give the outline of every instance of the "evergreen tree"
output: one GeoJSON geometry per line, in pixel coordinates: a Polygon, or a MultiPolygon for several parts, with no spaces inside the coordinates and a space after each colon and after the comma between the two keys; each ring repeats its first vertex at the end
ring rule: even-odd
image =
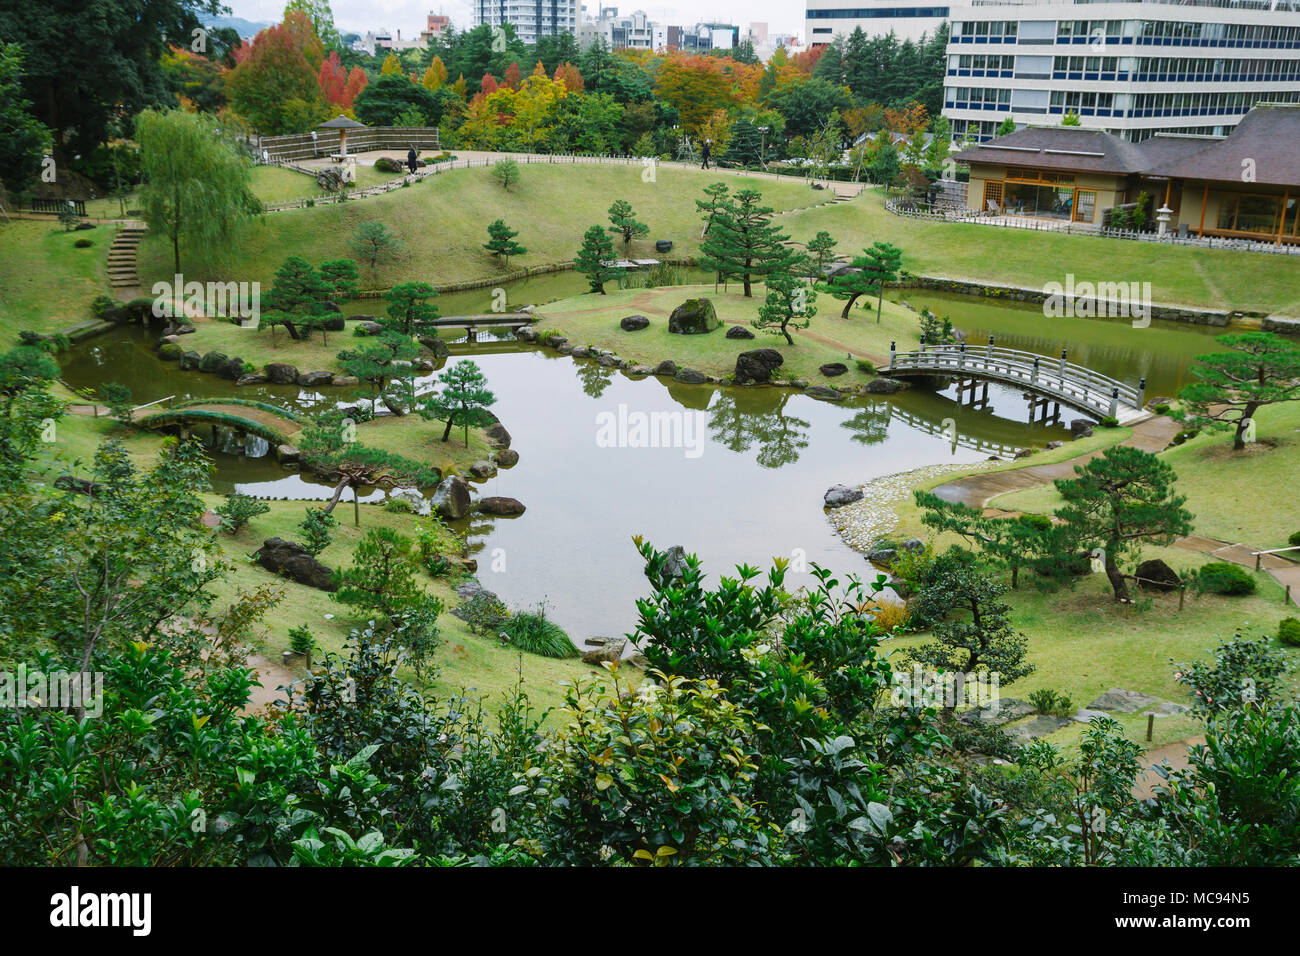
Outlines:
{"type": "Polygon", "coordinates": [[[721,211],[727,206],[729,194],[729,187],[724,183],[719,182],[704,187],[705,200],[695,200],[697,211],[703,214],[704,226],[701,234],[702,238],[707,235],[711,227],[721,211]]]}
{"type": "Polygon", "coordinates": [[[804,245],[806,249],[812,264],[812,275],[818,278],[822,278],[822,271],[826,265],[834,259],[834,250],[838,242],[826,231],[820,231],[804,245]]]}
{"type": "Polygon", "coordinates": [[[789,260],[787,268],[768,274],[766,281],[766,296],[757,318],[751,324],[761,331],[784,336],[789,346],[794,344],[788,328],[807,328],[816,312],[815,303],[816,295],[802,277],[809,265],[805,257],[794,257],[789,260]]]}
{"type": "Polygon", "coordinates": [[[356,295],[359,290],[359,275],[356,263],[353,259],[336,259],[322,262],[319,270],[322,281],[328,288],[331,296],[341,297],[346,299],[356,295]]]}
{"type": "Polygon", "coordinates": [[[718,210],[708,234],[701,245],[702,265],[724,279],[733,276],[742,279],[745,297],[752,297],[752,282],[755,277],[764,278],[771,274],[790,271],[791,253],[783,243],[790,238],[771,222],[773,210],[761,204],[761,193],[747,189],[737,193],[718,210]]]}
{"type": "Polygon", "coordinates": [[[1185,404],[1179,416],[1194,428],[1234,429],[1233,450],[1244,450],[1246,434],[1258,409],[1272,404],[1300,400],[1300,348],[1269,331],[1217,336],[1216,341],[1230,349],[1225,353],[1199,355],[1191,371],[1197,381],[1184,387],[1179,393],[1185,404]]]}
{"type": "Polygon", "coordinates": [[[425,419],[446,421],[446,428],[441,440],[447,442],[453,426],[462,426],[465,431],[465,444],[468,448],[468,430],[470,426],[482,427],[492,423],[494,418],[488,409],[495,401],[495,396],[487,387],[487,380],[478,365],[471,360],[462,360],[439,375],[441,391],[429,395],[419,413],[425,419]]]}
{"type": "Polygon", "coordinates": [[[751,120],[741,117],[731,125],[730,140],[720,159],[726,163],[741,166],[759,166],[762,161],[762,134],[751,120]]]}
{"type": "Polygon", "coordinates": [[[620,199],[615,201],[609,209],[609,217],[612,225],[608,228],[610,232],[621,236],[625,245],[630,244],[631,240],[645,235],[649,233],[649,227],[636,219],[633,209],[628,201],[620,199]]]}
{"type": "Polygon", "coordinates": [[[383,223],[371,220],[361,223],[349,241],[349,246],[358,257],[369,263],[369,267],[373,272],[380,262],[395,262],[400,258],[404,245],[383,223]]]}
{"type": "Polygon", "coordinates": [[[864,256],[860,261],[861,267],[872,283],[878,297],[877,321],[881,322],[881,313],[883,305],[883,289],[886,283],[897,281],[901,267],[902,251],[890,243],[876,241],[871,247],[864,249],[864,256]]]}
{"type": "Polygon", "coordinates": [[[431,300],[439,294],[433,286],[425,282],[406,282],[393,287],[386,296],[387,302],[386,316],[379,319],[381,325],[408,338],[433,333],[436,328],[435,323],[441,313],[431,300]]]}
{"type": "Polygon", "coordinates": [[[294,340],[302,338],[300,332],[309,333],[319,327],[323,329],[324,318],[329,314],[325,305],[331,290],[318,271],[300,256],[289,256],[277,271],[271,289],[265,297],[265,311],[260,324],[272,327],[273,340],[276,325],[284,325],[294,340]]]}
{"type": "Polygon", "coordinates": [[[1148,538],[1157,545],[1167,545],[1192,531],[1192,516],[1183,506],[1187,498],[1175,494],[1173,488],[1176,476],[1171,466],[1153,454],[1134,447],[1119,445],[1108,449],[1082,466],[1075,466],[1076,478],[1054,480],[1054,484],[1066,504],[1056,511],[1056,516],[1065,522],[1073,539],[1083,547],[1104,549],[1104,568],[1117,601],[1128,601],[1126,578],[1118,569],[1118,560],[1148,538]]]}
{"type": "Polygon", "coordinates": [[[510,256],[526,254],[527,249],[513,240],[519,231],[510,229],[501,218],[488,225],[489,242],[484,244],[484,248],[503,261],[508,268],[510,256]]]}
{"type": "Polygon", "coordinates": [[[828,279],[829,291],[834,298],[846,300],[840,317],[848,320],[850,310],[859,297],[877,292],[876,280],[869,270],[870,263],[866,256],[854,257],[848,270],[828,279]]]}
{"type": "Polygon", "coordinates": [[[615,258],[612,243],[606,231],[596,224],[585,232],[582,245],[575,259],[575,269],[586,275],[590,292],[605,294],[604,283],[617,278],[622,270],[610,264],[615,258]]]}

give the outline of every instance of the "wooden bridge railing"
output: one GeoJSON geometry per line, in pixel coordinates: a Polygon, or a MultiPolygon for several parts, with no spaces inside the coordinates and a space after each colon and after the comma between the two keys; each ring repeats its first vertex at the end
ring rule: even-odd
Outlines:
{"type": "Polygon", "coordinates": [[[1067,350],[1063,350],[1058,360],[1025,351],[996,347],[991,336],[987,346],[971,346],[966,343],[928,348],[923,344],[917,352],[898,353],[892,341],[888,371],[942,375],[981,377],[1023,386],[1029,390],[1115,418],[1121,407],[1140,411],[1145,401],[1145,378],[1135,387],[1068,361],[1067,350]]]}

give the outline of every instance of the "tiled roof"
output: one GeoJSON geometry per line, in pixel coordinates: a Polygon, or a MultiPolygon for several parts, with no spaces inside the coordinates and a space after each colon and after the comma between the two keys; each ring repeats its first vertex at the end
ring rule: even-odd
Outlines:
{"type": "Polygon", "coordinates": [[[1178,157],[1169,157],[1155,163],[1149,170],[1152,174],[1187,179],[1249,182],[1277,186],[1300,187],[1300,105],[1261,105],[1251,109],[1227,138],[1178,157]]]}

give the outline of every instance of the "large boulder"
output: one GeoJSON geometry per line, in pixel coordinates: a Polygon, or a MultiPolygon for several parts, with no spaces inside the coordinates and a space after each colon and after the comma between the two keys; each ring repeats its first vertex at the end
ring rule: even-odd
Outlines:
{"type": "Polygon", "coordinates": [[[1169,592],[1177,590],[1182,584],[1181,578],[1167,563],[1157,558],[1145,561],[1138,565],[1135,574],[1140,588],[1163,592],[1169,592]]]}
{"type": "Polygon", "coordinates": [[[668,332],[678,334],[702,334],[710,332],[721,326],[711,300],[702,297],[688,300],[673,310],[670,316],[668,332]]]}
{"type": "Polygon", "coordinates": [[[866,559],[872,563],[887,568],[893,565],[898,559],[898,553],[897,549],[891,548],[874,548],[866,554],[866,559]]]}
{"type": "Polygon", "coordinates": [[[702,384],[707,383],[709,378],[706,374],[694,369],[684,368],[677,371],[673,377],[674,381],[685,384],[702,384]]]}
{"type": "Polygon", "coordinates": [[[839,362],[827,363],[820,366],[819,371],[824,375],[828,377],[836,377],[847,373],[848,369],[846,364],[839,362]]]}
{"type": "Polygon", "coordinates": [[[498,471],[497,465],[490,461],[484,460],[479,460],[471,464],[468,470],[470,475],[475,478],[481,480],[486,480],[496,475],[498,471]]]}
{"type": "MultiPolygon", "coordinates": [[[[449,347],[445,341],[435,336],[420,336],[419,343],[431,351],[435,359],[447,358],[450,354],[449,347]]],[[[535,330],[527,329],[521,329],[515,334],[523,341],[533,341],[536,336],[535,330]],[[525,331],[533,332],[532,338],[527,338],[519,335],[525,331]]]]}
{"type": "Polygon", "coordinates": [[[509,433],[499,421],[487,428],[484,433],[489,445],[495,448],[509,448],[511,441],[511,437],[509,433]]]}
{"type": "Polygon", "coordinates": [[[596,664],[606,662],[615,662],[620,659],[626,647],[626,638],[614,638],[606,641],[602,644],[591,649],[583,652],[581,659],[584,664],[596,664]]]}
{"type": "Polygon", "coordinates": [[[266,569],[289,578],[293,581],[326,591],[337,591],[337,586],[333,580],[331,569],[320,562],[300,544],[275,537],[265,540],[263,546],[253,555],[257,563],[266,569]]]}
{"type": "Polygon", "coordinates": [[[843,393],[829,386],[817,385],[812,385],[804,388],[804,394],[816,398],[834,401],[840,401],[845,397],[843,393]]]}
{"type": "Polygon", "coordinates": [[[285,363],[270,363],[265,368],[268,382],[274,384],[297,384],[299,377],[299,372],[295,366],[285,363]]]}
{"type": "Polygon", "coordinates": [[[654,586],[659,587],[666,586],[682,580],[688,567],[687,554],[683,546],[675,545],[668,548],[664,553],[664,563],[657,574],[652,574],[648,566],[644,569],[644,573],[654,586]]]}
{"type": "Polygon", "coordinates": [[[824,507],[829,508],[837,508],[861,500],[865,495],[860,489],[850,488],[842,484],[837,484],[828,489],[824,496],[824,507]]]}
{"type": "Polygon", "coordinates": [[[632,315],[624,317],[620,321],[620,328],[626,331],[635,331],[642,330],[648,327],[650,323],[648,318],[642,315],[632,315]]]}
{"type": "Polygon", "coordinates": [[[228,356],[223,353],[215,351],[210,351],[202,356],[199,366],[200,370],[205,372],[216,373],[228,362],[228,356]]]}
{"type": "Polygon", "coordinates": [[[491,456],[491,460],[501,467],[507,468],[512,467],[519,461],[519,453],[513,450],[501,448],[494,451],[491,456]]]}
{"type": "Polygon", "coordinates": [[[892,394],[898,392],[904,387],[902,382],[896,379],[885,377],[876,377],[866,384],[865,390],[869,393],[876,394],[892,394]]]}
{"type": "Polygon", "coordinates": [[[783,355],[775,349],[763,348],[742,352],[737,356],[733,381],[738,385],[751,384],[761,384],[769,381],[772,372],[783,364],[783,355]]]}
{"type": "Polygon", "coordinates": [[[481,499],[476,506],[479,513],[503,516],[515,516],[523,514],[526,508],[521,502],[514,498],[499,496],[489,496],[481,499]]]}
{"type": "Polygon", "coordinates": [[[454,474],[442,480],[438,485],[431,500],[431,510],[445,520],[458,520],[470,514],[471,505],[469,488],[465,480],[454,474]]]}
{"type": "Polygon", "coordinates": [[[654,369],[654,374],[658,376],[673,376],[678,372],[678,367],[673,360],[664,360],[657,365],[654,369]]]}
{"type": "Polygon", "coordinates": [[[322,326],[325,331],[330,332],[340,332],[345,330],[345,318],[342,314],[330,316],[325,318],[322,326]]]}
{"type": "Polygon", "coordinates": [[[1091,420],[1085,419],[1075,419],[1070,422],[1070,430],[1074,439],[1086,438],[1093,435],[1094,424],[1091,420]]]}
{"type": "Polygon", "coordinates": [[[313,387],[331,384],[333,380],[333,373],[326,371],[315,371],[311,372],[300,373],[297,379],[297,384],[306,387],[313,387]]]}
{"type": "Polygon", "coordinates": [[[200,353],[192,350],[182,352],[179,361],[179,366],[181,370],[188,371],[197,370],[200,366],[202,357],[200,353]]]}
{"type": "Polygon", "coordinates": [[[726,331],[725,338],[735,340],[751,340],[755,338],[755,334],[744,326],[732,325],[726,331]]]}
{"type": "Polygon", "coordinates": [[[356,324],[356,334],[368,336],[373,336],[381,334],[385,329],[380,323],[372,321],[363,321],[356,324]]]}
{"type": "Polygon", "coordinates": [[[1119,688],[1113,688],[1108,690],[1087,705],[1088,709],[1113,712],[1134,713],[1161,703],[1160,698],[1131,690],[1119,688]]]}
{"type": "Polygon", "coordinates": [[[183,353],[181,346],[174,342],[164,342],[159,346],[158,353],[160,359],[164,361],[179,361],[183,353]]]}
{"type": "Polygon", "coordinates": [[[245,362],[240,358],[230,358],[222,367],[218,369],[218,374],[222,377],[232,381],[236,381],[245,375],[245,362]]]}

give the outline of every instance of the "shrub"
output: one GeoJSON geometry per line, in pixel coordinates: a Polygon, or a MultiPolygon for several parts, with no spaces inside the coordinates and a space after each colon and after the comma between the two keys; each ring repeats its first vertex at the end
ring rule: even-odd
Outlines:
{"type": "Polygon", "coordinates": [[[909,614],[906,603],[900,601],[869,601],[859,609],[869,616],[878,629],[887,633],[891,633],[906,624],[909,614]]]}
{"type": "Polygon", "coordinates": [[[384,512],[393,513],[412,514],[416,513],[416,507],[406,498],[399,497],[387,499],[383,507],[384,512]]]}
{"type": "Polygon", "coordinates": [[[94,241],[86,238],[79,239],[75,240],[74,245],[77,248],[88,248],[94,245],[94,241]]]}
{"type": "Polygon", "coordinates": [[[320,508],[308,507],[303,520],[298,526],[302,531],[303,543],[305,548],[314,556],[318,556],[329,544],[331,540],[331,533],[338,523],[333,514],[320,508]]]}
{"type": "Polygon", "coordinates": [[[1290,667],[1286,654],[1273,648],[1266,639],[1250,640],[1236,634],[1231,641],[1223,642],[1214,650],[1214,662],[1199,660],[1188,663],[1173,662],[1175,680],[1187,688],[1192,696],[1193,710],[1199,714],[1236,710],[1249,705],[1265,705],[1289,690],[1283,680],[1290,667]]]}
{"type": "Polygon", "coordinates": [[[466,622],[474,633],[497,633],[510,618],[509,610],[494,594],[481,591],[471,596],[457,611],[457,616],[466,622]]]}
{"type": "Polygon", "coordinates": [[[385,157],[381,157],[374,162],[374,169],[381,172],[392,173],[400,173],[404,171],[404,166],[395,160],[385,157]]]}
{"type": "Polygon", "coordinates": [[[520,180],[520,172],[518,162],[512,159],[503,159],[494,164],[492,171],[493,178],[507,191],[520,180]]]}
{"type": "Polygon", "coordinates": [[[295,653],[309,656],[316,646],[315,638],[309,628],[304,624],[289,629],[289,649],[295,653]]]}
{"type": "Polygon", "coordinates": [[[536,612],[519,612],[503,625],[502,629],[513,645],[525,651],[546,657],[563,658],[578,656],[578,650],[563,629],[546,617],[544,607],[539,607],[536,612]]]}
{"type": "Polygon", "coordinates": [[[1292,546],[1300,546],[1300,530],[1291,534],[1288,538],[1288,544],[1292,546]]]}
{"type": "Polygon", "coordinates": [[[1222,595],[1231,595],[1236,596],[1254,594],[1257,586],[1254,576],[1241,566],[1226,562],[1210,562],[1200,568],[1195,579],[1195,586],[1198,591],[1222,595]]]}
{"type": "Polygon", "coordinates": [[[1101,427],[1110,428],[1115,428],[1119,427],[1119,421],[1114,417],[1110,416],[1106,416],[1101,418],[1100,422],[1098,423],[1101,427]]]}
{"type": "Polygon", "coordinates": [[[857,368],[862,371],[868,374],[876,374],[876,368],[870,360],[860,358],[856,362],[857,368]]]}
{"type": "Polygon", "coordinates": [[[1073,713],[1074,707],[1071,698],[1048,687],[1028,694],[1029,700],[1039,713],[1050,716],[1065,717],[1073,713]]]}
{"type": "Polygon", "coordinates": [[[1158,414],[1164,415],[1169,413],[1171,406],[1165,402],[1154,406],[1153,410],[1158,414]]]}
{"type": "Polygon", "coordinates": [[[1279,624],[1277,635],[1280,641],[1285,644],[1292,646],[1300,646],[1300,619],[1293,617],[1288,617],[1281,620],[1279,624]]]}
{"type": "Polygon", "coordinates": [[[268,504],[256,498],[236,492],[231,492],[226,497],[226,502],[215,510],[220,519],[220,528],[230,534],[234,534],[254,517],[269,512],[270,508],[268,504]]]}
{"type": "Polygon", "coordinates": [[[119,303],[111,297],[102,294],[95,297],[91,304],[91,312],[94,317],[101,318],[110,310],[118,307],[119,303]]]}

